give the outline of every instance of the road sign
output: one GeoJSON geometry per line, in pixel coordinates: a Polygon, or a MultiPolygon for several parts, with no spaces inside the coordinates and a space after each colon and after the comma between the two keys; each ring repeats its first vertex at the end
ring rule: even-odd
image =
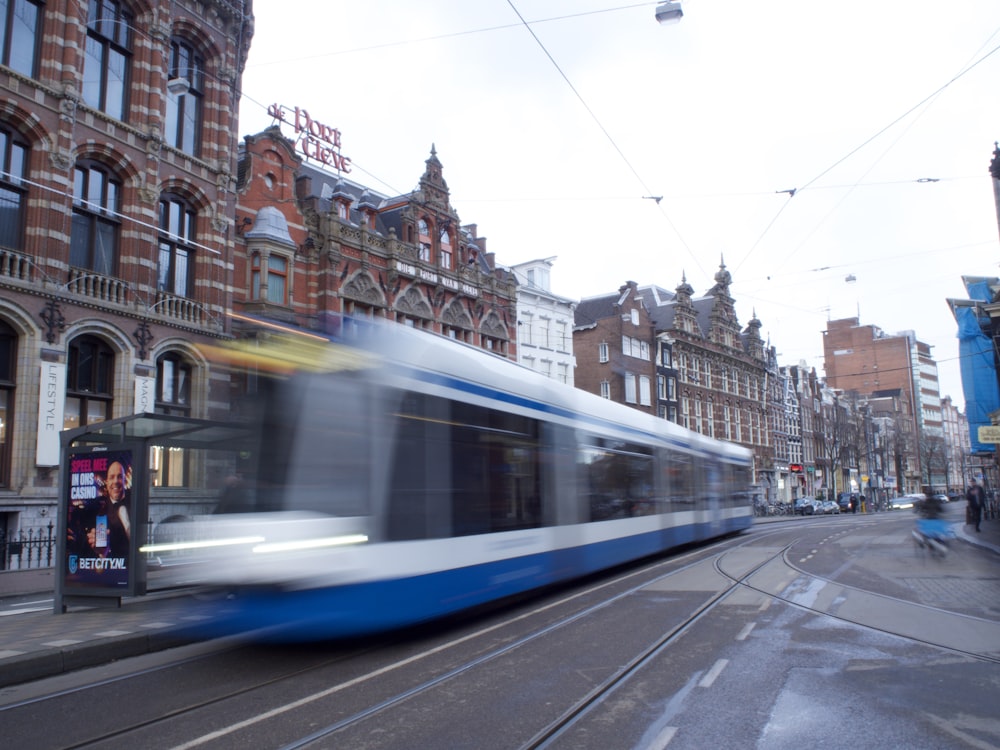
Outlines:
{"type": "Polygon", "coordinates": [[[990,444],[1000,443],[1000,425],[985,425],[978,428],[978,441],[981,443],[992,443],[990,444]]]}

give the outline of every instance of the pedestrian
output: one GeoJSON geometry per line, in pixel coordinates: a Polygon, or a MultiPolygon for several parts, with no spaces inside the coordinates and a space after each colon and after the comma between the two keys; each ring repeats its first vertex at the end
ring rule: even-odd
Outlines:
{"type": "Polygon", "coordinates": [[[981,532],[980,528],[983,510],[985,503],[985,493],[981,486],[977,483],[976,479],[972,478],[968,489],[966,493],[967,505],[967,524],[974,524],[976,532],[981,532]]]}

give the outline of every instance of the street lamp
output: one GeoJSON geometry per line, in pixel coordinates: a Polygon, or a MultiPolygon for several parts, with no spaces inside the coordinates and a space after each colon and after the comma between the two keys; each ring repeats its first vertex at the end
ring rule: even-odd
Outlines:
{"type": "Polygon", "coordinates": [[[184,77],[177,77],[169,80],[167,84],[167,89],[169,93],[175,96],[180,96],[188,93],[190,89],[190,83],[188,79],[184,77]]]}
{"type": "Polygon", "coordinates": [[[655,13],[656,20],[661,24],[671,24],[679,22],[683,16],[682,4],[680,0],[667,0],[657,5],[655,13]]]}

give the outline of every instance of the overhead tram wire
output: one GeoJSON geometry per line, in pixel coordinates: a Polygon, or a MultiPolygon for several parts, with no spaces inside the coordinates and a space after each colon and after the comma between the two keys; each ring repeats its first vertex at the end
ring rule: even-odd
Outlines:
{"type": "MultiPolygon", "coordinates": [[[[911,112],[923,106],[922,111],[913,118],[892,142],[884,149],[882,153],[869,167],[853,185],[849,185],[838,201],[814,227],[778,265],[784,266],[809,240],[819,229],[838,209],[887,154],[893,149],[931,107],[948,86],[943,86],[909,111],[911,112]]],[[[998,28],[991,36],[970,58],[974,59],[1000,31],[998,28]]],[[[940,178],[920,178],[915,182],[939,182],[940,178]]],[[[795,189],[789,192],[794,195],[795,189]]]]}
{"type": "MultiPolygon", "coordinates": [[[[870,137],[801,186],[787,191],[777,191],[789,193],[789,197],[774,216],[734,270],[738,270],[751,256],[796,194],[812,187],[812,185],[887,131],[963,77],[1000,50],[1000,44],[963,69],[944,84],[882,128],[870,137]]],[[[995,36],[997,31],[991,37],[995,36]]]]}
{"type": "MultiPolygon", "coordinates": [[[[521,27],[522,23],[514,23],[454,32],[410,39],[399,40],[361,47],[340,50],[302,57],[279,60],[254,64],[261,67],[296,62],[301,62],[328,57],[365,52],[394,47],[448,39],[521,27]]],[[[572,19],[592,15],[629,10],[640,7],[647,7],[653,3],[647,2],[638,3],[539,19],[531,22],[537,24],[572,19]]]]}
{"type": "MultiPolygon", "coordinates": [[[[507,0],[511,8],[518,17],[522,24],[538,45],[605,136],[621,159],[638,181],[647,196],[655,195],[654,191],[649,187],[589,105],[539,38],[514,4],[513,0],[507,0]]],[[[661,214],[703,275],[708,276],[696,256],[686,242],[662,206],[660,201],[656,201],[661,214]]]]}

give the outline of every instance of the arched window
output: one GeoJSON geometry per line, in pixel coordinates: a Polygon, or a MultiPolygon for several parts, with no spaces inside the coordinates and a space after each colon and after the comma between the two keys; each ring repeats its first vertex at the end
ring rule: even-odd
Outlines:
{"type": "Polygon", "coordinates": [[[168,143],[186,153],[196,156],[200,155],[200,137],[204,91],[204,60],[187,41],[175,38],[171,43],[169,79],[186,82],[185,90],[178,93],[168,93],[165,137],[168,143]]]}
{"type": "MultiPolygon", "coordinates": [[[[179,354],[170,352],[157,358],[156,392],[155,413],[188,417],[191,413],[192,368],[189,362],[179,354]]],[[[152,487],[185,486],[189,455],[183,448],[174,447],[168,448],[155,445],[151,447],[150,465],[152,487]]]]}
{"type": "Polygon", "coordinates": [[[190,364],[182,357],[175,353],[170,353],[160,356],[157,360],[157,377],[155,411],[160,414],[190,416],[191,410],[191,381],[192,369],[190,364]]]}
{"type": "Polygon", "coordinates": [[[16,331],[0,320],[0,486],[8,487],[10,483],[10,468],[15,387],[16,383],[17,341],[16,331]]]}
{"type": "Polygon", "coordinates": [[[195,213],[182,198],[166,193],[160,200],[160,214],[159,223],[160,229],[157,280],[157,290],[185,297],[192,297],[194,293],[194,267],[195,255],[193,245],[195,241],[195,213]]]}
{"type": "Polygon", "coordinates": [[[23,249],[25,210],[27,194],[23,180],[27,177],[28,147],[9,131],[0,128],[0,247],[16,250],[23,249]]]}
{"type": "Polygon", "coordinates": [[[70,246],[70,265],[108,276],[114,275],[117,261],[120,224],[121,183],[103,166],[95,162],[81,161],[76,165],[75,172],[73,202],[73,213],[70,246]]]}
{"type": "Polygon", "coordinates": [[[64,429],[70,429],[110,419],[112,415],[113,397],[114,354],[108,345],[96,336],[84,335],[73,340],[69,346],[67,381],[67,394],[64,417],[64,429]]]}
{"type": "Polygon", "coordinates": [[[118,0],[91,0],[88,7],[87,35],[82,90],[83,99],[86,104],[120,120],[125,119],[131,54],[131,31],[132,15],[118,0]]]}
{"type": "Polygon", "coordinates": [[[40,35],[42,28],[42,3],[36,0],[6,0],[0,4],[0,64],[6,65],[24,75],[35,77],[40,35]]]}

